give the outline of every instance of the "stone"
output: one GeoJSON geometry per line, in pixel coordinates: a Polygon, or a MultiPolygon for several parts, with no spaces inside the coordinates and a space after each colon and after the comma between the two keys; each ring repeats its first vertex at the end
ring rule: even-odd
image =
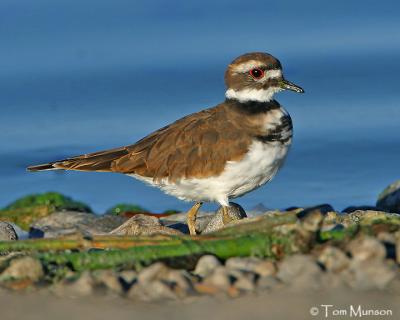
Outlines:
{"type": "Polygon", "coordinates": [[[43,277],[44,273],[43,268],[41,264],[38,260],[33,258],[29,256],[17,257],[19,258],[12,259],[8,267],[1,273],[0,278],[1,280],[16,279],[28,279],[34,282],[38,281],[43,277]]]}
{"type": "Polygon", "coordinates": [[[346,248],[350,253],[353,259],[361,261],[383,260],[386,256],[386,251],[385,247],[381,242],[376,239],[372,237],[366,236],[362,236],[353,240],[348,244],[346,248]]]}
{"type": "Polygon", "coordinates": [[[158,234],[170,235],[174,235],[183,234],[179,231],[162,225],[157,217],[141,214],[137,214],[128,220],[120,226],[110,232],[110,234],[116,235],[133,236],[148,236],[158,234]]]}
{"type": "MultiPolygon", "coordinates": [[[[223,221],[223,211],[222,207],[220,207],[202,232],[202,234],[206,234],[214,232],[221,229],[225,227],[226,225],[223,221]]],[[[231,222],[240,220],[247,217],[246,213],[242,207],[236,203],[230,202],[230,205],[228,209],[228,215],[231,220],[231,222]]]]}
{"type": "Polygon", "coordinates": [[[326,246],[320,254],[318,258],[318,262],[319,262],[324,266],[327,271],[333,272],[335,273],[340,272],[345,269],[349,266],[350,260],[349,258],[343,251],[338,248],[331,246],[326,246]]]}
{"type": "Polygon", "coordinates": [[[230,278],[228,270],[225,267],[221,266],[217,266],[213,271],[213,272],[208,275],[203,281],[204,284],[215,287],[222,291],[227,291],[231,284],[230,278]]]}
{"type": "Polygon", "coordinates": [[[350,264],[348,268],[342,273],[344,279],[349,286],[356,290],[370,290],[377,289],[381,290],[386,288],[396,277],[397,266],[391,265],[387,261],[383,260],[370,260],[352,259],[350,264]]]}
{"type": "Polygon", "coordinates": [[[282,282],[279,280],[274,276],[267,276],[263,277],[260,277],[257,282],[257,289],[262,290],[271,290],[275,288],[280,287],[282,286],[282,282]]]}
{"type": "Polygon", "coordinates": [[[229,269],[234,269],[248,272],[252,272],[264,277],[267,276],[272,275],[276,273],[276,268],[275,264],[271,261],[267,260],[263,260],[255,257],[244,257],[246,258],[238,257],[234,257],[227,260],[225,266],[229,269]]]}
{"type": "Polygon", "coordinates": [[[79,278],[74,281],[70,281],[66,280],[60,283],[56,284],[53,290],[58,296],[65,297],[79,297],[88,296],[92,295],[95,291],[95,287],[96,283],[89,271],[84,271],[79,277],[79,278]]]}
{"type": "Polygon", "coordinates": [[[14,240],[18,240],[18,236],[13,226],[9,223],[0,221],[0,241],[7,241],[14,240]]]}
{"type": "MultiPolygon", "coordinates": [[[[18,235],[12,224],[5,222],[0,221],[0,241],[14,241],[19,239],[18,235]]],[[[4,256],[8,254],[10,253],[7,251],[0,251],[0,256],[4,256]]]]}
{"type": "Polygon", "coordinates": [[[377,201],[376,206],[382,210],[387,212],[400,213],[400,180],[398,180],[386,187],[379,195],[377,201]]]}
{"type": "Polygon", "coordinates": [[[234,287],[242,291],[254,291],[256,287],[255,284],[255,278],[254,274],[246,273],[247,274],[242,273],[241,276],[238,277],[234,283],[234,287]]]}
{"type": "Polygon", "coordinates": [[[128,297],[129,297],[143,301],[156,301],[166,299],[173,299],[184,298],[193,291],[189,274],[183,270],[176,270],[168,268],[165,264],[158,262],[147,267],[140,271],[137,278],[137,283],[133,284],[133,285],[128,292],[128,297]]]}
{"type": "Polygon", "coordinates": [[[137,272],[133,270],[124,270],[120,272],[119,273],[119,278],[121,282],[124,289],[127,290],[132,286],[137,279],[137,272]]]}
{"type": "Polygon", "coordinates": [[[155,281],[151,282],[146,285],[140,284],[135,284],[129,291],[127,295],[129,298],[146,302],[152,302],[168,300],[175,300],[178,298],[177,296],[168,284],[165,283],[160,280],[155,281]]]}
{"type": "Polygon", "coordinates": [[[278,266],[278,271],[277,275],[278,279],[288,286],[295,288],[300,288],[306,290],[312,289],[312,290],[320,288],[322,272],[321,268],[317,264],[312,257],[307,255],[301,254],[296,254],[291,256],[286,257],[278,266]]]}
{"type": "Polygon", "coordinates": [[[123,286],[121,283],[119,279],[119,275],[112,270],[100,270],[93,273],[92,276],[97,286],[98,285],[102,285],[108,290],[115,293],[120,294],[123,292],[123,286]]]}
{"type": "Polygon", "coordinates": [[[211,255],[205,255],[201,257],[200,257],[193,272],[194,274],[199,276],[201,277],[205,277],[210,274],[213,270],[219,266],[221,266],[221,263],[215,256],[211,255]]]}
{"type": "Polygon", "coordinates": [[[101,234],[105,234],[111,231],[115,228],[123,223],[127,219],[122,217],[109,215],[105,216],[99,216],[89,213],[73,211],[59,211],[61,212],[56,212],[35,222],[31,227],[30,233],[30,237],[38,237],[51,238],[67,236],[73,234],[92,235],[101,234]]]}

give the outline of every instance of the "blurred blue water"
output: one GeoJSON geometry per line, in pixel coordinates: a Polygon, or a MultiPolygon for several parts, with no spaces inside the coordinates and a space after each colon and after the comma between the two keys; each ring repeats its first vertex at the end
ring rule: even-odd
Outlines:
{"type": "Polygon", "coordinates": [[[395,1],[231,1],[98,1],[19,1],[3,0],[0,4],[0,108],[1,122],[0,151],[0,207],[26,193],[53,190],[62,192],[89,203],[100,213],[117,202],[134,202],[156,211],[172,208],[187,209],[188,205],[130,178],[117,174],[83,173],[27,173],[24,168],[28,165],[132,143],[154,130],[182,116],[219,103],[224,97],[223,73],[226,66],[236,56],[249,51],[264,51],[272,53],[281,60],[287,78],[305,88],[306,94],[281,93],[276,97],[292,115],[295,129],[295,140],[285,166],[272,183],[237,200],[248,209],[260,202],[269,207],[284,207],[329,202],[339,210],[348,205],[374,204],[377,195],[388,183],[399,178],[398,165],[400,158],[399,115],[400,33],[399,2],[395,1]]]}

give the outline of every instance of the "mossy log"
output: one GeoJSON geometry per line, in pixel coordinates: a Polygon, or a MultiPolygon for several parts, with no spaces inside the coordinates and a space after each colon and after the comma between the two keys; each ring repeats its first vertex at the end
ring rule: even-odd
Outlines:
{"type": "Polygon", "coordinates": [[[66,267],[75,271],[115,268],[119,269],[130,268],[149,264],[155,261],[164,260],[181,263],[194,260],[198,257],[205,254],[212,254],[223,260],[235,256],[257,256],[279,259],[286,255],[300,252],[304,253],[309,251],[316,245],[328,242],[345,242],[360,233],[373,234],[382,231],[394,232],[400,229],[400,215],[371,211],[366,211],[343,215],[337,214],[324,216],[320,213],[301,216],[297,213],[292,212],[272,214],[246,220],[209,235],[192,237],[183,235],[142,237],[96,236],[89,238],[61,239],[44,239],[0,242],[0,251],[17,252],[23,252],[38,258],[46,269],[66,267]],[[324,220],[342,227],[328,229],[323,225],[324,220]],[[315,219],[317,224],[310,223],[307,219],[315,219]]]}

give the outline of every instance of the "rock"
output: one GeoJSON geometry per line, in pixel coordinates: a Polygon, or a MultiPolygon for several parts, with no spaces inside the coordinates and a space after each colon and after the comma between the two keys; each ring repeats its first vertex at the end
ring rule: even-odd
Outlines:
{"type": "Polygon", "coordinates": [[[390,283],[390,282],[396,278],[397,267],[388,263],[389,260],[386,261],[382,260],[374,260],[370,261],[368,260],[352,259],[350,263],[349,268],[343,272],[343,278],[349,286],[356,290],[364,290],[379,289],[381,290],[387,287],[390,283]]]}
{"type": "Polygon", "coordinates": [[[368,211],[366,210],[374,211],[378,211],[382,209],[376,206],[371,206],[365,205],[363,206],[350,206],[344,209],[342,212],[346,213],[350,213],[356,211],[368,211]]]}
{"type": "Polygon", "coordinates": [[[210,274],[216,268],[222,264],[220,262],[215,256],[211,255],[204,255],[199,259],[193,272],[196,275],[203,277],[203,278],[210,274]]]}
{"type": "Polygon", "coordinates": [[[256,287],[255,284],[255,279],[254,274],[252,274],[246,273],[248,274],[243,274],[239,277],[237,279],[234,283],[234,287],[242,291],[254,291],[256,287]]]}
{"type": "Polygon", "coordinates": [[[64,297],[77,297],[88,296],[92,295],[95,291],[95,281],[89,271],[84,271],[79,277],[79,278],[72,282],[67,280],[57,284],[52,290],[59,296],[64,297]]]}
{"type": "Polygon", "coordinates": [[[48,238],[60,237],[78,233],[85,235],[105,234],[123,223],[127,219],[122,217],[109,215],[107,216],[98,216],[89,213],[72,211],[63,211],[61,212],[56,212],[35,222],[31,227],[30,233],[31,237],[35,237],[34,235],[42,234],[43,237],[48,238]]]}
{"type": "MultiPolygon", "coordinates": [[[[207,234],[216,231],[225,227],[226,225],[223,221],[223,211],[222,207],[220,207],[210,221],[206,227],[201,233],[203,234],[207,234]]],[[[235,221],[240,220],[247,217],[247,216],[243,208],[239,205],[235,203],[231,202],[230,201],[230,206],[228,209],[228,215],[231,220],[231,221],[235,221]]]]}
{"type": "Polygon", "coordinates": [[[321,205],[314,207],[308,208],[298,213],[297,216],[299,218],[300,224],[303,228],[305,230],[310,232],[314,232],[318,231],[321,227],[324,219],[324,217],[327,213],[328,212],[333,211],[333,208],[329,205],[321,205]]]}
{"type": "Polygon", "coordinates": [[[149,267],[145,268],[138,274],[137,283],[132,286],[128,293],[128,297],[129,297],[143,301],[155,301],[167,299],[173,299],[184,298],[193,291],[191,283],[189,279],[189,274],[183,270],[174,270],[169,268],[164,264],[159,262],[151,265],[149,267]]]}
{"type": "Polygon", "coordinates": [[[311,256],[306,255],[302,254],[295,254],[286,258],[279,264],[277,276],[280,281],[293,288],[299,288],[303,290],[316,289],[320,287],[321,283],[322,271],[316,263],[311,256]]]}
{"type": "Polygon", "coordinates": [[[119,275],[117,274],[112,270],[100,270],[93,273],[92,276],[96,284],[96,285],[100,286],[102,285],[108,290],[115,293],[120,294],[123,292],[123,286],[120,280],[119,279],[119,275]]]}
{"type": "Polygon", "coordinates": [[[160,280],[157,280],[149,283],[145,286],[142,284],[137,284],[132,287],[129,291],[127,296],[133,299],[148,302],[152,302],[168,300],[175,300],[178,298],[177,296],[168,284],[165,283],[160,280]]]}
{"type": "Polygon", "coordinates": [[[214,269],[212,273],[211,273],[203,280],[203,284],[211,286],[216,288],[220,290],[221,291],[227,291],[229,288],[231,284],[230,278],[228,270],[224,267],[223,266],[219,266],[214,269]]]}
{"type": "Polygon", "coordinates": [[[384,211],[396,213],[400,213],[400,180],[398,180],[387,187],[379,194],[378,199],[376,205],[379,208],[384,211]]]}
{"type": "Polygon", "coordinates": [[[38,281],[42,276],[43,278],[44,272],[41,263],[37,260],[29,256],[23,256],[25,257],[20,257],[12,259],[8,267],[1,273],[0,278],[2,280],[17,279],[15,280],[26,279],[30,280],[34,282],[38,281]]]}
{"type": "Polygon", "coordinates": [[[137,272],[133,270],[124,270],[119,273],[119,278],[124,290],[128,290],[134,283],[137,279],[137,272]]]}
{"type": "Polygon", "coordinates": [[[229,269],[234,269],[243,271],[256,273],[260,276],[265,277],[270,275],[274,275],[276,272],[276,268],[273,262],[268,260],[264,260],[254,257],[248,257],[244,258],[238,257],[234,257],[227,260],[225,266],[229,269]]]}
{"type": "Polygon", "coordinates": [[[257,289],[262,290],[271,290],[275,288],[280,287],[282,286],[282,282],[277,279],[276,277],[272,276],[266,276],[264,277],[260,277],[257,282],[257,289]]]}
{"type": "Polygon", "coordinates": [[[350,260],[348,256],[341,250],[335,247],[331,246],[326,246],[320,254],[318,258],[318,262],[320,262],[326,269],[328,271],[336,273],[341,271],[348,267],[350,260]]]}
{"type": "Polygon", "coordinates": [[[29,195],[18,199],[4,208],[3,210],[0,210],[0,219],[15,223],[23,229],[28,230],[31,224],[44,217],[48,216],[54,212],[68,210],[84,212],[91,212],[90,207],[83,203],[75,201],[72,199],[56,192],[50,192],[46,193],[29,195]]]}
{"type": "Polygon", "coordinates": [[[128,220],[120,226],[109,233],[115,235],[138,236],[148,236],[157,234],[172,235],[183,234],[177,230],[168,227],[162,226],[158,218],[149,215],[137,214],[128,220]]]}
{"type": "Polygon", "coordinates": [[[386,251],[385,247],[381,242],[376,239],[372,237],[366,236],[362,236],[353,240],[348,244],[346,248],[351,254],[354,260],[365,261],[381,260],[385,259],[386,255],[386,251]]]}
{"type": "Polygon", "coordinates": [[[9,223],[0,221],[0,241],[7,241],[14,240],[18,240],[18,236],[13,226],[9,223]]]}

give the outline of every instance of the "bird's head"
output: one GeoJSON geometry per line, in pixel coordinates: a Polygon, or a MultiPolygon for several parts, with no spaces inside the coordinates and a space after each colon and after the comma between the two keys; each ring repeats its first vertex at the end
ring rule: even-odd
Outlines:
{"type": "Polygon", "coordinates": [[[286,80],[283,76],[281,62],[271,55],[266,53],[257,52],[255,53],[247,53],[235,59],[228,67],[225,73],[225,81],[227,88],[226,97],[230,99],[235,99],[241,102],[252,101],[267,102],[273,99],[273,95],[278,92],[284,90],[289,90],[301,93],[305,92],[302,88],[286,80]]]}

